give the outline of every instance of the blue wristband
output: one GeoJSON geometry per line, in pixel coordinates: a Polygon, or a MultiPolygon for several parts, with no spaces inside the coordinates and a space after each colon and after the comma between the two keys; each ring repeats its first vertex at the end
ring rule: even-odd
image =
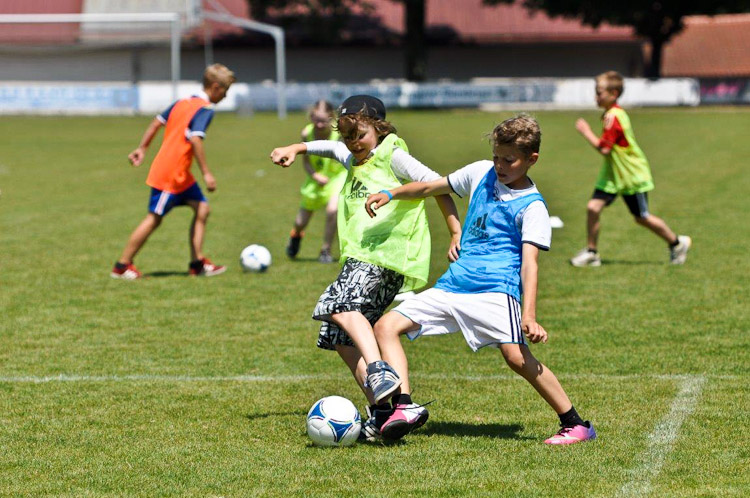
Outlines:
{"type": "Polygon", "coordinates": [[[378,193],[382,193],[387,195],[389,199],[389,201],[393,199],[393,195],[387,190],[383,189],[385,190],[382,190],[378,193]]]}

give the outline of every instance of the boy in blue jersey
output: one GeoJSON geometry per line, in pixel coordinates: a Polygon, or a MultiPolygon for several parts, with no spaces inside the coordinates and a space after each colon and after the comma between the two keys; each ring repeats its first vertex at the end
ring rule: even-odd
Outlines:
{"type": "Polygon", "coordinates": [[[394,199],[414,199],[450,193],[470,196],[470,202],[463,228],[459,256],[432,288],[405,301],[378,321],[374,329],[383,360],[395,369],[402,381],[400,391],[393,399],[395,411],[380,428],[383,439],[399,439],[418,426],[421,421],[413,415],[408,374],[408,363],[399,338],[403,333],[413,340],[422,335],[439,335],[461,331],[469,346],[475,351],[488,345],[499,348],[507,364],[531,384],[560,417],[561,429],[544,442],[548,444],[570,444],[596,438],[593,425],[579,416],[555,375],[532,355],[526,341],[534,343],[547,341],[547,332],[536,320],[536,303],[539,249],[548,250],[551,238],[551,228],[545,202],[526,172],[538,160],[541,135],[538,123],[530,116],[520,115],[498,125],[493,132],[493,161],[477,161],[443,178],[429,182],[415,182],[369,196],[365,208],[371,216],[376,216],[376,210],[394,199]]]}

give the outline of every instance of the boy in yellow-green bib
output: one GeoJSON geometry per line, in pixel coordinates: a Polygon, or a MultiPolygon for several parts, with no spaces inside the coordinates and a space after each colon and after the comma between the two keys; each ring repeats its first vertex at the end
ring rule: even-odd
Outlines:
{"type": "MultiPolygon", "coordinates": [[[[288,257],[293,258],[297,256],[305,229],[315,211],[325,208],[326,217],[323,240],[318,259],[322,263],[332,263],[331,246],[336,232],[338,195],[346,179],[347,171],[342,165],[333,159],[317,156],[305,156],[303,164],[308,176],[300,189],[301,199],[300,208],[295,220],[286,249],[288,257]]],[[[339,141],[338,131],[333,128],[334,109],[332,104],[324,100],[319,100],[313,106],[309,114],[310,122],[301,132],[303,141],[324,140],[339,141]]]]}
{"type": "Polygon", "coordinates": [[[597,136],[585,120],[577,119],[576,128],[593,147],[604,156],[604,162],[592,196],[587,205],[587,247],[583,249],[570,260],[571,264],[578,267],[589,266],[601,266],[601,259],[597,249],[601,212],[614,201],[617,195],[621,195],[631,213],[638,224],[647,228],[667,242],[670,252],[670,263],[675,264],[684,264],[691,245],[691,238],[685,235],[678,235],[660,218],[650,213],[648,207],[648,191],[653,190],[654,186],[649,164],[645,155],[636,142],[628,114],[616,103],[624,89],[624,78],[616,71],[609,71],[596,76],[596,103],[606,112],[602,115],[603,133],[601,137],[597,136]]]}
{"type": "MultiPolygon", "coordinates": [[[[394,411],[387,399],[402,383],[393,368],[382,360],[372,328],[397,294],[423,287],[428,279],[431,243],[423,199],[393,201],[386,208],[388,216],[370,218],[362,207],[365,200],[372,193],[388,190],[413,181],[425,182],[441,177],[409,154],[406,144],[397,134],[392,124],[385,120],[386,112],[384,104],[377,98],[365,94],[347,98],[339,109],[337,128],[344,142],[324,141],[311,141],[274,149],[270,156],[274,163],[287,167],[293,162],[298,154],[311,154],[335,159],[347,168],[347,178],[339,197],[338,230],[342,268],[337,280],[326,288],[313,312],[313,318],[322,322],[317,347],[336,351],[348,366],[368,400],[368,419],[363,425],[360,439],[379,440],[381,426],[394,411]]],[[[436,197],[451,235],[448,257],[452,261],[457,260],[461,229],[455,205],[449,194],[436,197]]],[[[427,409],[414,405],[421,424],[428,419],[427,409]]],[[[393,397],[393,404],[413,404],[408,395],[393,397]]]]}

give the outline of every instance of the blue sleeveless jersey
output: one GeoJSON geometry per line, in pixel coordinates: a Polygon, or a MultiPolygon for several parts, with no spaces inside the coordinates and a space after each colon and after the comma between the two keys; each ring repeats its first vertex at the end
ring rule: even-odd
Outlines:
{"type": "Polygon", "coordinates": [[[452,293],[474,293],[501,292],[512,296],[520,302],[522,293],[520,273],[521,267],[522,236],[517,227],[516,219],[532,202],[545,200],[537,193],[527,195],[508,201],[495,200],[494,187],[497,178],[493,167],[488,172],[475,190],[470,202],[463,228],[460,256],[457,261],[450,264],[448,269],[437,282],[435,287],[452,293]]]}

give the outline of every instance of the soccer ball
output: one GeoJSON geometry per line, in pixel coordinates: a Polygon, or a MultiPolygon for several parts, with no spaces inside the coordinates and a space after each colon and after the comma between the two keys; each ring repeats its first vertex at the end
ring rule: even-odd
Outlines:
{"type": "Polygon", "coordinates": [[[313,443],[319,446],[348,446],[357,441],[361,428],[361,419],[358,411],[352,402],[345,398],[338,396],[328,396],[317,401],[308,412],[307,419],[307,432],[313,443]]]}
{"type": "Polygon", "coordinates": [[[272,259],[270,252],[264,246],[253,244],[243,249],[240,256],[240,263],[244,271],[249,272],[263,272],[271,265],[272,259]]]}

